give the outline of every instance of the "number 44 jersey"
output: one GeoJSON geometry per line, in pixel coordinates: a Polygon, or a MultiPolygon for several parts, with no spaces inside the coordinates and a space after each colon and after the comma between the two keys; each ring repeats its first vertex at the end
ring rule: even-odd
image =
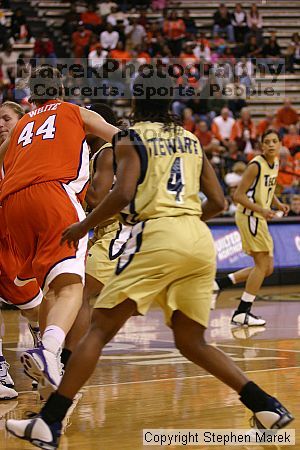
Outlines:
{"type": "Polygon", "coordinates": [[[1,200],[13,193],[32,185],[50,181],[57,181],[68,185],[71,190],[81,198],[89,178],[89,160],[88,149],[85,139],[85,133],[79,107],[69,103],[53,100],[49,100],[40,107],[26,114],[17,124],[12,134],[10,142],[4,161],[4,181],[1,194],[1,200]]]}
{"type": "Polygon", "coordinates": [[[196,136],[180,127],[175,125],[167,128],[162,123],[152,122],[138,122],[126,132],[122,132],[115,136],[115,141],[125,133],[129,134],[132,143],[135,147],[140,157],[141,163],[141,174],[134,199],[121,214],[121,221],[127,224],[132,224],[150,219],[186,215],[201,215],[201,203],[199,197],[201,175],[203,159],[202,148],[196,136]]]}

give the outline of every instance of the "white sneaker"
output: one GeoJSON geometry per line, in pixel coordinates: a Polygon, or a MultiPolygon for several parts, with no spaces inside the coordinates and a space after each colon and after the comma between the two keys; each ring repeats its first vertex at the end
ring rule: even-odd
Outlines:
{"type": "Polygon", "coordinates": [[[26,351],[21,354],[21,361],[23,365],[26,376],[27,375],[34,380],[38,381],[39,387],[44,388],[49,388],[49,395],[52,391],[56,390],[60,383],[62,377],[61,366],[57,356],[47,350],[42,346],[31,350],[26,351]]]}
{"type": "Polygon", "coordinates": [[[37,417],[30,419],[22,420],[18,420],[10,419],[6,421],[6,429],[12,434],[16,437],[30,442],[34,445],[38,447],[42,448],[46,450],[56,450],[59,445],[59,440],[61,432],[61,423],[57,422],[49,426],[41,417],[37,416],[37,417]]]}
{"type": "Polygon", "coordinates": [[[0,400],[8,400],[13,399],[18,397],[18,393],[12,388],[10,388],[0,383],[0,400]]]}
{"type": "Polygon", "coordinates": [[[14,382],[8,371],[10,366],[9,365],[3,356],[0,356],[0,383],[5,386],[9,388],[13,388],[14,386],[14,382]]]}
{"type": "Polygon", "coordinates": [[[240,313],[239,311],[235,311],[232,317],[231,322],[233,325],[244,326],[263,326],[267,323],[266,322],[265,320],[257,316],[256,316],[250,312],[240,313]]]}

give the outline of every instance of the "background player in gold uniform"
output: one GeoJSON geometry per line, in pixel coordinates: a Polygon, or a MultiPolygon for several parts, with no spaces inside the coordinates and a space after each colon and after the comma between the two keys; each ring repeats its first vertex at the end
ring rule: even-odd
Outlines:
{"type": "Polygon", "coordinates": [[[235,200],[238,204],[236,215],[236,223],[240,232],[244,252],[253,257],[255,265],[230,274],[225,278],[217,279],[216,291],[241,282],[246,282],[245,290],[242,295],[240,303],[232,318],[232,323],[236,325],[261,326],[265,325],[265,320],[251,313],[252,304],[265,278],[273,273],[273,241],[268,228],[267,221],[273,218],[276,213],[271,209],[272,205],[287,216],[289,209],[288,205],[281,203],[275,195],[276,181],[278,175],[279,163],[278,156],[281,143],[278,133],[269,129],[262,137],[262,155],[257,156],[251,160],[235,193],[235,200]]]}
{"type": "MultiPolygon", "coordinates": [[[[246,377],[227,355],[205,342],[204,334],[208,323],[211,296],[215,269],[215,252],[211,233],[204,222],[222,210],[224,206],[224,196],[214,172],[194,135],[173,123],[168,113],[169,102],[163,99],[157,100],[148,96],[145,100],[135,98],[134,109],[135,124],[126,135],[122,134],[113,142],[117,170],[115,187],[84,221],[65,229],[62,240],[72,245],[93,226],[108,219],[120,211],[124,222],[133,224],[132,233],[120,258],[114,275],[104,288],[95,306],[91,327],[74,352],[68,363],[63,379],[56,393],[51,396],[38,417],[23,421],[7,420],[7,429],[18,437],[28,440],[44,448],[58,448],[60,422],[72,404],[72,399],[93,372],[103,347],[108,343],[130,317],[137,312],[144,314],[155,300],[163,309],[167,323],[172,327],[176,346],[185,357],[202,367],[228,385],[238,393],[242,402],[253,411],[256,424],[263,428],[275,426],[281,428],[292,420],[290,413],[274,398],[268,395],[246,377]],[[202,206],[202,221],[200,220],[201,206],[198,194],[200,187],[208,199],[202,206]]],[[[170,90],[170,80],[153,76],[149,79],[139,76],[135,81],[135,85],[142,85],[144,92],[155,83],[170,90]]]]}
{"type": "MultiPolygon", "coordinates": [[[[99,295],[103,287],[113,273],[116,263],[117,257],[122,253],[125,243],[129,236],[131,227],[127,227],[123,225],[115,218],[111,218],[95,228],[93,237],[90,242],[85,271],[85,284],[83,292],[83,303],[75,321],[71,329],[66,338],[63,350],[62,349],[61,360],[65,366],[72,352],[89,327],[91,314],[90,300],[99,295]]],[[[113,162],[113,151],[112,144],[106,142],[102,139],[93,135],[88,135],[86,139],[90,149],[92,156],[90,163],[90,177],[91,181],[86,194],[85,200],[87,207],[90,211],[96,207],[108,193],[112,187],[114,179],[113,162]]],[[[117,127],[117,119],[112,109],[107,105],[103,103],[94,103],[89,109],[103,117],[106,122],[117,127]]]]}

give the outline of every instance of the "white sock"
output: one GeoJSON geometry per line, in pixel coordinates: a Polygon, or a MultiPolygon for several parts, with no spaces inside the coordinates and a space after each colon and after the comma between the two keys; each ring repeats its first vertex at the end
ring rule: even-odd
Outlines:
{"type": "Polygon", "coordinates": [[[42,338],[42,342],[45,349],[55,354],[56,355],[59,351],[60,349],[63,345],[65,338],[65,333],[60,327],[53,325],[51,325],[46,327],[45,331],[42,338]]]}
{"type": "Polygon", "coordinates": [[[2,343],[2,338],[0,338],[0,356],[3,356],[2,343]]]}
{"type": "Polygon", "coordinates": [[[241,299],[241,300],[245,302],[252,303],[254,302],[256,296],[248,293],[247,292],[243,292],[241,299]]]}
{"type": "Polygon", "coordinates": [[[236,274],[232,273],[228,275],[228,279],[229,277],[230,279],[234,285],[235,283],[236,285],[235,275],[236,274]]]}

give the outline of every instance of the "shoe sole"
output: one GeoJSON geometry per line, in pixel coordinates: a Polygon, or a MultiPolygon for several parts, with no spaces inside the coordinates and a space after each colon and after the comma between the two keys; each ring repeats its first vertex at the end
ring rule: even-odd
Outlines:
{"type": "Polygon", "coordinates": [[[31,443],[33,445],[37,447],[41,448],[45,450],[57,450],[58,448],[58,446],[54,446],[46,443],[37,439],[33,439],[22,437],[18,435],[7,427],[6,423],[5,426],[5,427],[8,432],[17,438],[31,443]]]}
{"type": "Polygon", "coordinates": [[[55,391],[57,387],[52,385],[48,379],[45,375],[42,369],[38,364],[36,360],[32,357],[32,355],[25,352],[23,353],[22,353],[20,358],[22,365],[23,365],[25,374],[34,381],[38,382],[38,383],[41,387],[41,389],[48,389],[46,390],[50,392],[48,396],[52,393],[51,392],[55,391]]]}
{"type": "Polygon", "coordinates": [[[232,320],[231,323],[231,325],[236,326],[248,328],[246,327],[259,327],[264,326],[266,325],[266,321],[264,324],[245,324],[237,322],[236,322],[232,320]]]}
{"type": "Polygon", "coordinates": [[[0,401],[7,401],[15,399],[18,397],[18,394],[12,397],[0,397],[0,401]]]}
{"type": "MultiPolygon", "coordinates": [[[[294,418],[290,413],[286,413],[281,417],[279,421],[280,425],[278,428],[272,428],[275,432],[286,427],[287,426],[294,420],[294,418]]],[[[261,423],[260,423],[256,417],[254,417],[254,422],[257,429],[264,431],[265,429],[261,423]]]]}

